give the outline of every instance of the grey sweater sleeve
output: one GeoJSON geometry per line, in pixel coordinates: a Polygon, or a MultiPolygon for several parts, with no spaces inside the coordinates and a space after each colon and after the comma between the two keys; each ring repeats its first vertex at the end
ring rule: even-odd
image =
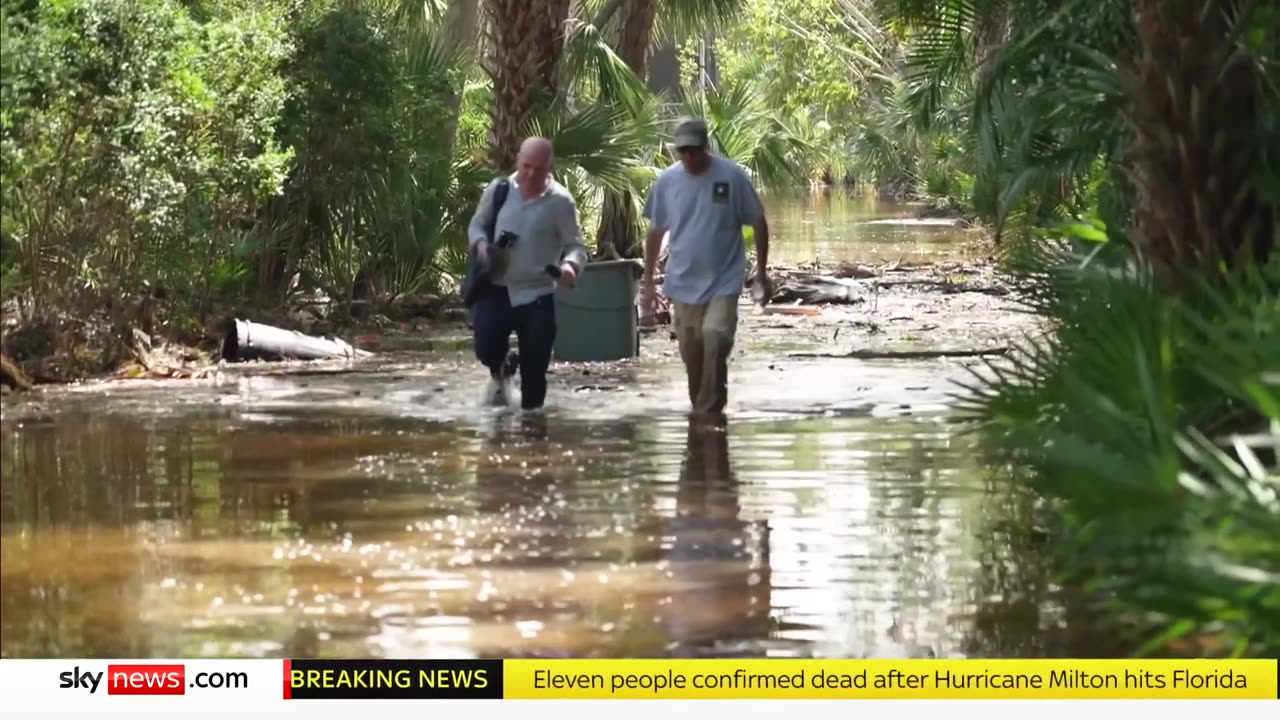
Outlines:
{"type": "Polygon", "coordinates": [[[469,243],[472,248],[480,241],[487,239],[485,227],[492,203],[497,181],[491,181],[483,192],[468,226],[468,235],[469,243]]]}
{"type": "Polygon", "coordinates": [[[572,264],[578,272],[582,270],[588,259],[587,250],[583,241],[576,204],[571,198],[566,198],[561,211],[558,215],[558,233],[561,239],[563,260],[572,264]]]}

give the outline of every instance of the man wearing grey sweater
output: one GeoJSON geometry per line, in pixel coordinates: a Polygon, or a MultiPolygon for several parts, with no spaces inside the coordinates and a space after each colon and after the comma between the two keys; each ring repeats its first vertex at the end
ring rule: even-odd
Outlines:
{"type": "Polygon", "coordinates": [[[518,364],[521,380],[521,408],[528,410],[542,407],[547,393],[546,377],[557,331],[554,299],[557,283],[572,287],[587,260],[575,201],[567,189],[551,178],[554,151],[549,140],[535,137],[524,141],[517,156],[517,171],[510,178],[510,192],[497,214],[492,243],[484,227],[492,208],[497,180],[487,187],[470,222],[468,237],[478,260],[491,263],[490,283],[483,287],[472,309],[475,355],[491,371],[485,397],[489,403],[504,405],[508,403],[508,381],[518,364]],[[520,352],[509,357],[509,338],[514,330],[520,352]],[[548,272],[548,265],[558,269],[558,278],[548,272]]]}

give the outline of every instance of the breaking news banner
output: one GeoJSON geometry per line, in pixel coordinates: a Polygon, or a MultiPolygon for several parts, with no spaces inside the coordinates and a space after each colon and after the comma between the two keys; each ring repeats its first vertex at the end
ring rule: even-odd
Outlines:
{"type": "Polygon", "coordinates": [[[507,661],[496,660],[284,660],[283,698],[288,699],[369,699],[407,698],[416,699],[504,699],[504,666],[507,661]]]}
{"type": "Polygon", "coordinates": [[[728,660],[556,660],[405,660],[401,661],[285,660],[284,699],[425,698],[600,700],[731,699],[992,699],[1277,699],[1277,660],[1184,661],[1060,660],[815,660],[778,659],[728,660]]]}
{"type": "Polygon", "coordinates": [[[172,717],[180,705],[184,720],[247,713],[246,717],[349,718],[366,707],[383,720],[434,713],[498,716],[518,712],[521,718],[599,717],[605,711],[611,720],[649,719],[659,706],[665,720],[684,717],[702,719],[723,701],[732,701],[736,720],[747,720],[772,718],[792,706],[809,720],[847,718],[851,701],[859,711],[934,720],[940,711],[960,720],[1036,716],[1040,720],[1090,713],[1090,720],[1131,719],[1134,700],[1162,718],[1201,718],[1218,703],[1234,720],[1275,716],[1280,672],[1277,660],[1034,660],[598,659],[192,660],[0,659],[0,696],[24,718],[66,709],[106,718],[172,717]],[[768,700],[764,706],[740,701],[768,700]]]}

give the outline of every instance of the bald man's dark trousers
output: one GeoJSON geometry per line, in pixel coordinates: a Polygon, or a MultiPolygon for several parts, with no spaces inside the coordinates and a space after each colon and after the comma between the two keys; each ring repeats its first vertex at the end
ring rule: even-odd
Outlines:
{"type": "Polygon", "coordinates": [[[498,285],[488,285],[482,289],[472,310],[474,348],[477,359],[490,370],[491,377],[502,379],[503,369],[510,347],[510,336],[513,331],[517,335],[522,409],[538,409],[544,404],[547,392],[546,374],[549,367],[557,330],[554,294],[545,295],[530,303],[515,307],[511,306],[507,289],[498,285]]]}

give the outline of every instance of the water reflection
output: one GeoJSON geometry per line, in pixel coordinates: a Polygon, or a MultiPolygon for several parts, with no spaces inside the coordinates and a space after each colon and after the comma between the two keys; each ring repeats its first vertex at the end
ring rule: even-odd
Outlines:
{"type": "Polygon", "coordinates": [[[672,642],[668,654],[678,657],[733,654],[735,647],[769,635],[770,582],[768,522],[764,520],[746,521],[742,516],[739,481],[731,467],[727,427],[722,423],[708,423],[690,419],[687,429],[685,454],[675,493],[675,515],[664,521],[669,549],[664,555],[674,584],[673,593],[665,599],[665,622],[672,642]]]}
{"type": "Polygon", "coordinates": [[[774,237],[770,252],[771,261],[786,264],[806,263],[820,260],[825,263],[851,262],[872,264],[891,261],[924,262],[963,257],[979,249],[973,244],[974,234],[962,228],[942,225],[892,224],[869,224],[875,221],[898,218],[914,218],[921,209],[921,205],[881,198],[872,192],[850,191],[839,188],[823,188],[810,192],[770,193],[764,199],[774,237]]]}
{"type": "Polygon", "coordinates": [[[936,418],[799,418],[700,425],[679,417],[581,421],[565,415],[497,415],[472,426],[382,417],[295,417],[283,422],[247,422],[214,412],[159,421],[127,414],[64,412],[55,421],[4,422],[0,510],[0,649],[6,657],[82,656],[710,656],[1065,655],[1100,652],[1053,584],[1036,501],[1016,484],[971,464],[972,449],[936,418]]]}

